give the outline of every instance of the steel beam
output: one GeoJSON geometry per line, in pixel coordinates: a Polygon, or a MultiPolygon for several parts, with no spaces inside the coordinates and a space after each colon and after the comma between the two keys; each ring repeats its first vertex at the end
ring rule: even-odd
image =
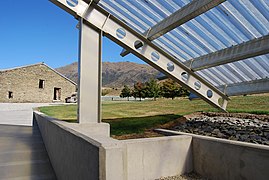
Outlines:
{"type": "MultiPolygon", "coordinates": [[[[60,7],[65,6],[64,9],[68,8],[77,16],[83,17],[89,24],[93,28],[103,31],[105,36],[106,36],[113,41],[132,52],[132,53],[152,66],[175,80],[184,87],[198,95],[204,100],[213,106],[222,110],[225,111],[228,100],[228,97],[209,83],[191,71],[191,70],[164,51],[155,45],[147,39],[110,14],[100,7],[93,4],[92,7],[87,7],[86,3],[82,1],[79,1],[78,8],[69,6],[65,0],[51,0],[53,1],[57,1],[57,3],[62,3],[60,7]],[[140,49],[136,46],[140,41],[143,45],[140,49]],[[223,103],[219,103],[219,99],[223,99],[223,103]],[[84,7],[84,10],[81,8],[84,7]]],[[[91,72],[89,70],[89,77],[91,72]]]]}
{"type": "Polygon", "coordinates": [[[222,3],[227,0],[193,0],[192,2],[188,4],[169,16],[158,23],[151,28],[148,33],[147,38],[152,41],[153,40],[172,30],[177,27],[198,16],[209,10],[222,3]]]}
{"type": "Polygon", "coordinates": [[[100,0],[82,0],[88,4],[92,2],[95,2],[93,3],[98,4],[100,0]]]}
{"type": "MultiPolygon", "coordinates": [[[[200,15],[213,8],[226,1],[227,0],[195,0],[180,9],[161,21],[142,34],[151,41],[174,29],[175,28],[200,15]]],[[[129,54],[130,52],[125,49],[123,49],[120,55],[123,57],[129,54]]]]}
{"type": "Polygon", "coordinates": [[[79,64],[79,68],[78,66],[79,71],[78,102],[78,119],[79,123],[97,123],[101,122],[100,112],[101,106],[101,46],[101,41],[102,37],[101,32],[93,29],[87,25],[85,23],[82,19],[80,22],[80,33],[79,64]]]}
{"type": "MultiPolygon", "coordinates": [[[[227,85],[227,86],[222,85],[217,87],[218,89],[228,96],[246,95],[255,94],[268,93],[269,91],[269,80],[267,77],[266,79],[262,79],[250,81],[237,83],[227,85]]],[[[164,80],[168,78],[168,77],[164,75],[158,78],[160,80],[164,80]]]]}
{"type": "Polygon", "coordinates": [[[196,58],[189,61],[186,61],[184,64],[189,67],[194,71],[196,71],[216,66],[233,62],[257,56],[262,55],[269,53],[269,35],[266,35],[266,36],[251,40],[225,49],[196,58]]]}
{"type": "Polygon", "coordinates": [[[229,96],[245,95],[252,94],[268,93],[269,91],[269,80],[267,77],[266,79],[254,80],[255,81],[242,82],[234,84],[231,84],[227,86],[222,86],[218,87],[219,89],[229,96]]]}

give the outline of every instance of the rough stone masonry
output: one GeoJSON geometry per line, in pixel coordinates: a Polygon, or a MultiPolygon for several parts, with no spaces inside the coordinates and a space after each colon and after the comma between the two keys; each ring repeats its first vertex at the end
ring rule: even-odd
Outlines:
{"type": "Polygon", "coordinates": [[[76,83],[73,82],[45,64],[41,63],[32,65],[0,71],[0,103],[23,103],[27,102],[36,103],[64,102],[66,97],[70,97],[72,93],[76,91],[76,83]]]}

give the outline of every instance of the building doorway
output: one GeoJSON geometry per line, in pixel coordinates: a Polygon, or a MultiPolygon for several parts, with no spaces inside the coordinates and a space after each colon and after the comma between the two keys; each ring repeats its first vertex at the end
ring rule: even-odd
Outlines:
{"type": "Polygon", "coordinates": [[[61,100],[61,88],[54,88],[54,96],[53,100],[57,100],[55,101],[59,100],[57,101],[61,100]]]}

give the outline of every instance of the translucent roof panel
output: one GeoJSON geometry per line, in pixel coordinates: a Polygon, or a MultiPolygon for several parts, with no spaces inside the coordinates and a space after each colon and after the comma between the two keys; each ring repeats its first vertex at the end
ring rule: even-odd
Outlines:
{"type": "MultiPolygon", "coordinates": [[[[221,4],[202,14],[174,29],[153,41],[153,43],[160,47],[179,61],[186,62],[198,57],[246,42],[269,34],[269,0],[227,0],[221,4]]],[[[134,29],[142,34],[162,20],[193,1],[190,0],[169,0],[165,1],[159,0],[141,0],[137,1],[123,0],[100,0],[99,5],[134,29]]],[[[198,71],[195,72],[215,86],[226,85],[241,82],[262,79],[269,77],[269,54],[251,58],[198,71]]]]}

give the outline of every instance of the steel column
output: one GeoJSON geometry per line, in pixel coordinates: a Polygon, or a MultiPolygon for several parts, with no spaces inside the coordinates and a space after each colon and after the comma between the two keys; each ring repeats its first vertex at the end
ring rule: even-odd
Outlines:
{"type": "Polygon", "coordinates": [[[99,32],[93,29],[89,26],[85,24],[85,23],[82,19],[80,22],[80,33],[79,64],[79,73],[78,104],[78,119],[79,123],[99,123],[101,120],[100,116],[101,102],[101,46],[101,42],[102,36],[100,30],[99,32]]]}

